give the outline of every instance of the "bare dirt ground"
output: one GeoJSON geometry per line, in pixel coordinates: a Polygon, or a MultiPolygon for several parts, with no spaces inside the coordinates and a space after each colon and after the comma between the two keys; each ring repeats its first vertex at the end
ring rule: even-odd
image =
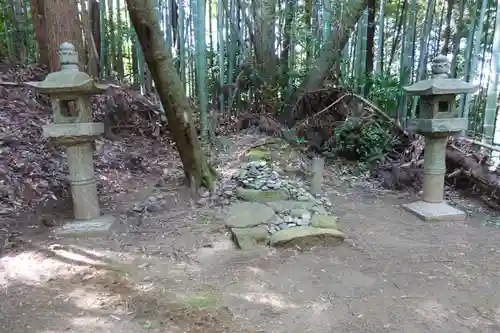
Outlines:
{"type": "Polygon", "coordinates": [[[171,184],[164,189],[171,209],[139,221],[125,214],[132,204],[150,194],[155,180],[142,180],[127,187],[141,189],[113,199],[121,205],[112,209],[120,219],[113,233],[105,237],[56,239],[43,227],[31,227],[14,239],[10,239],[14,248],[0,259],[0,332],[16,333],[165,332],[171,333],[260,332],[272,333],[387,332],[483,332],[500,332],[500,249],[500,230],[483,224],[483,218],[471,217],[464,223],[424,223],[398,206],[413,199],[408,196],[374,191],[352,186],[341,180],[328,179],[327,189],[343,230],[348,238],[343,245],[332,248],[315,248],[310,251],[264,248],[248,251],[236,251],[223,226],[223,214],[219,211],[194,205],[181,185],[171,184]]]}

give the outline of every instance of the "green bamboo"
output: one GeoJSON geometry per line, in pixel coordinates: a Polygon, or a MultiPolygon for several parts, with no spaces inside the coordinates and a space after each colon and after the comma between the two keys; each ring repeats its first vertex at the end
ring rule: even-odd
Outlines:
{"type": "Polygon", "coordinates": [[[179,73],[182,84],[184,89],[186,90],[186,60],[185,62],[186,55],[185,44],[186,46],[185,31],[185,10],[182,1],[179,5],[179,25],[178,34],[177,39],[178,37],[179,53],[179,73]]]}
{"type": "Polygon", "coordinates": [[[500,73],[500,6],[497,1],[496,8],[496,15],[492,49],[492,57],[490,66],[490,75],[486,104],[483,127],[483,142],[489,144],[493,144],[495,138],[496,140],[500,139],[495,132],[495,123],[497,116],[498,85],[500,73]]]}
{"type": "MultiPolygon", "coordinates": [[[[483,35],[483,31],[486,11],[487,7],[487,0],[482,0],[481,4],[479,20],[478,19],[477,29],[475,30],[474,41],[473,39],[474,45],[473,50],[471,56],[470,74],[468,78],[468,82],[474,82],[476,76],[478,58],[480,53],[481,39],[483,35]]],[[[461,115],[465,118],[469,119],[470,110],[471,106],[471,102],[472,94],[466,94],[464,101],[463,114],[461,115]]]]}
{"type": "MultiPolygon", "coordinates": [[[[219,80],[218,84],[220,89],[222,89],[224,82],[224,57],[225,53],[224,32],[224,10],[223,12],[224,5],[222,0],[218,0],[217,13],[217,27],[218,35],[217,39],[218,45],[218,64],[219,80]]],[[[220,92],[219,96],[219,100],[220,112],[222,113],[224,109],[224,94],[220,92]]]]}
{"type": "Polygon", "coordinates": [[[115,4],[116,12],[116,27],[117,25],[116,34],[116,58],[117,56],[116,70],[118,74],[119,79],[123,79],[124,75],[123,47],[123,34],[122,13],[122,3],[120,0],[116,0],[115,4]]]}
{"type": "Polygon", "coordinates": [[[207,142],[209,138],[207,109],[208,103],[207,84],[207,78],[206,73],[207,69],[206,38],[206,25],[205,21],[206,13],[205,0],[197,0],[197,8],[194,10],[196,18],[195,32],[196,40],[195,38],[196,60],[196,76],[200,117],[200,124],[201,138],[207,142]]]}
{"type": "Polygon", "coordinates": [[[380,0],[379,8],[378,31],[378,48],[376,54],[374,73],[376,76],[383,71],[383,61],[384,39],[385,16],[385,0],[380,0]]]}

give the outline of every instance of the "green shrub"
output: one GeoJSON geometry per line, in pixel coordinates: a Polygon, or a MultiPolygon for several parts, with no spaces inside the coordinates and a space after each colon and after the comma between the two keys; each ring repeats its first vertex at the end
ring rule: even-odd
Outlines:
{"type": "Polygon", "coordinates": [[[333,133],[336,146],[336,151],[338,155],[352,160],[358,160],[362,162],[371,163],[377,162],[384,158],[394,145],[394,137],[388,128],[386,128],[382,122],[375,120],[370,120],[355,118],[348,118],[343,124],[335,128],[333,133]]]}

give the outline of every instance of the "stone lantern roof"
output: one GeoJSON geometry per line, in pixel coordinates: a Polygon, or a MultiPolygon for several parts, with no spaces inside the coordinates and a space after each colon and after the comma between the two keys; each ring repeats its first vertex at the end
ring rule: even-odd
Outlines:
{"type": "Polygon", "coordinates": [[[78,55],[73,45],[65,42],[60,45],[59,52],[61,70],[59,71],[48,74],[45,80],[40,82],[27,82],[26,84],[36,89],[41,93],[46,94],[54,94],[58,95],[69,94],[98,94],[103,92],[110,86],[101,84],[96,84],[92,77],[85,73],[80,71],[78,67],[78,55]]]}
{"type": "Polygon", "coordinates": [[[433,76],[431,79],[419,81],[412,85],[402,88],[410,95],[424,96],[445,95],[456,95],[476,92],[479,86],[456,78],[449,78],[448,74],[450,67],[447,57],[443,55],[439,55],[432,61],[432,72],[433,76]]]}

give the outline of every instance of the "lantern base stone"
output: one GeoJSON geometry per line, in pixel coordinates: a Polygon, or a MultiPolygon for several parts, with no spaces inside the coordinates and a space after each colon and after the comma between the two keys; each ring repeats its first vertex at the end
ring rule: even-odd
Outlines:
{"type": "Polygon", "coordinates": [[[444,201],[437,203],[433,203],[422,201],[418,201],[408,204],[402,204],[403,208],[412,213],[416,215],[422,220],[427,221],[464,221],[467,215],[462,211],[450,205],[444,201]]]}
{"type": "Polygon", "coordinates": [[[68,222],[62,226],[54,230],[54,234],[58,236],[78,236],[83,235],[87,236],[91,235],[95,235],[97,236],[105,234],[109,232],[115,220],[113,216],[108,215],[104,215],[95,218],[83,220],[73,220],[68,222]]]}

